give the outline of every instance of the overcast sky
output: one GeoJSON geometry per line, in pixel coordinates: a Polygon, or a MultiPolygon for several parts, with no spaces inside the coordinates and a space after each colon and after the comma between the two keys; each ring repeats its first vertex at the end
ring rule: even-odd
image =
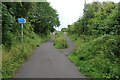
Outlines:
{"type": "MultiPolygon", "coordinates": [[[[60,24],[62,24],[57,28],[55,29],[60,30],[62,29],[60,28],[67,27],[68,24],[71,24],[78,20],[82,15],[83,13],[84,4],[85,0],[48,0],[46,1],[50,2],[51,6],[55,9],[56,9],[59,15],[60,24]]],[[[94,1],[101,1],[99,2],[104,1],[108,1],[119,2],[119,0],[86,0],[86,3],[90,3],[94,1]]]]}

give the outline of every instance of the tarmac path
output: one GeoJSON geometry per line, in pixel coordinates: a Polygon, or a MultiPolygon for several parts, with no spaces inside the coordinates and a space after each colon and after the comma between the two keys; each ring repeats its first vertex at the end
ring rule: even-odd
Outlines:
{"type": "Polygon", "coordinates": [[[72,52],[75,47],[74,43],[72,43],[68,37],[67,37],[69,45],[69,48],[67,49],[61,50],[55,49],[53,45],[53,41],[51,40],[48,41],[42,44],[38,47],[37,48],[34,53],[32,57],[23,64],[21,68],[17,71],[15,78],[85,78],[85,76],[81,74],[75,65],[68,59],[66,55],[67,55],[72,52]]]}

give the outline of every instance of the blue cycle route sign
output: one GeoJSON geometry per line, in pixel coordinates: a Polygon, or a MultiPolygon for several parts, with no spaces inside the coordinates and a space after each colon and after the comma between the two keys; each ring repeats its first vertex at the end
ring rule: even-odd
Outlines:
{"type": "Polygon", "coordinates": [[[18,23],[22,24],[21,25],[21,39],[22,45],[21,43],[22,47],[22,49],[21,50],[23,54],[24,49],[23,51],[24,47],[23,49],[24,45],[23,47],[23,24],[26,23],[26,19],[24,18],[18,18],[18,23]]]}
{"type": "Polygon", "coordinates": [[[18,18],[18,23],[22,24],[26,23],[26,19],[24,18],[18,18]]]}

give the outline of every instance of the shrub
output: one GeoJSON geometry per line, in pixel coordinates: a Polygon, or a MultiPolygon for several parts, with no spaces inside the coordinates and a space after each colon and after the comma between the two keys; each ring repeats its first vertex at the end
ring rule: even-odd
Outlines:
{"type": "Polygon", "coordinates": [[[68,47],[67,39],[65,37],[61,36],[59,37],[58,37],[54,40],[54,44],[55,48],[59,49],[63,49],[68,47]]]}
{"type": "Polygon", "coordinates": [[[96,38],[94,38],[90,40],[85,42],[86,41],[80,40],[83,38],[78,38],[76,41],[76,43],[80,43],[79,44],[75,52],[71,55],[69,55],[69,57],[78,67],[81,72],[86,73],[84,74],[90,77],[103,78],[119,78],[120,75],[119,70],[120,67],[119,62],[119,56],[116,56],[116,53],[113,51],[115,51],[119,48],[116,48],[117,38],[117,36],[109,35],[103,35],[103,36],[96,38]]]}

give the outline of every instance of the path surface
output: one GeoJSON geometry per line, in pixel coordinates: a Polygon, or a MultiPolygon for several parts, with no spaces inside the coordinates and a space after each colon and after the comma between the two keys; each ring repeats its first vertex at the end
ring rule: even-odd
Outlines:
{"type": "MultiPolygon", "coordinates": [[[[70,61],[69,60],[65,55],[56,49],[55,49],[53,45],[53,41],[48,41],[44,43],[37,48],[34,53],[30,60],[29,60],[23,64],[23,65],[20,69],[16,74],[16,78],[84,78],[84,76],[80,73],[75,65],[70,61]]],[[[64,53],[67,53],[72,50],[68,50],[64,53]]]]}

